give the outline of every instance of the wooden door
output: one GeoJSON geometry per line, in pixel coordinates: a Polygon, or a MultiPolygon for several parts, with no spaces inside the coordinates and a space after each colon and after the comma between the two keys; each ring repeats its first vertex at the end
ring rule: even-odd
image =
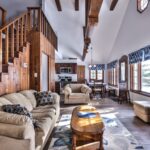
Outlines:
{"type": "Polygon", "coordinates": [[[85,81],[85,66],[81,65],[77,66],[77,79],[78,83],[84,83],[85,81]]]}

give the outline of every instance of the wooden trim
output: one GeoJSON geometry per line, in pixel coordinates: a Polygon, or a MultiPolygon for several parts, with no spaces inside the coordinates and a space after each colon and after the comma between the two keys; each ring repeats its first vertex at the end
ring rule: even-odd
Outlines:
{"type": "Polygon", "coordinates": [[[113,11],[114,10],[118,2],[118,0],[113,0],[111,1],[110,10],[113,11]]]}
{"type": "Polygon", "coordinates": [[[14,57],[14,24],[12,24],[11,29],[11,48],[10,46],[11,50],[11,57],[14,57]]]}
{"type": "Polygon", "coordinates": [[[75,0],[75,10],[78,11],[79,9],[79,0],[75,0]]]}
{"type": "Polygon", "coordinates": [[[131,88],[130,92],[131,92],[141,95],[145,96],[150,97],[150,93],[148,93],[146,92],[133,90],[131,88]]]}
{"type": "Polygon", "coordinates": [[[142,85],[141,80],[141,63],[139,63],[138,66],[138,90],[141,90],[141,83],[142,85]]]}
{"type": "Polygon", "coordinates": [[[62,11],[61,4],[60,5],[60,0],[55,0],[56,6],[58,11],[62,11]]]}
{"type": "Polygon", "coordinates": [[[0,72],[2,72],[2,32],[0,30],[0,72]]]}

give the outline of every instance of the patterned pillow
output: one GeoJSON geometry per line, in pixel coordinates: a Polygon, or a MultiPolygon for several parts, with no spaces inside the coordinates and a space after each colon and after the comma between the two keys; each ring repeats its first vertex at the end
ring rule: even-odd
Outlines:
{"type": "Polygon", "coordinates": [[[37,106],[42,106],[50,104],[53,104],[53,98],[51,92],[47,91],[42,91],[44,92],[35,92],[34,94],[37,102],[37,106]]]}
{"type": "Polygon", "coordinates": [[[24,115],[28,117],[32,120],[34,127],[38,126],[35,124],[37,123],[36,120],[35,120],[32,118],[32,114],[28,111],[26,107],[19,106],[21,105],[19,104],[13,105],[9,104],[8,105],[4,105],[2,106],[2,110],[5,112],[16,114],[20,115],[24,115]]]}

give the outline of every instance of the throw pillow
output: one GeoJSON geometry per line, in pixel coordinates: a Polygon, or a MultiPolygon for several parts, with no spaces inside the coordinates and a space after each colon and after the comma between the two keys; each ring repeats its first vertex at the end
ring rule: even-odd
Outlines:
{"type": "Polygon", "coordinates": [[[37,102],[37,106],[45,106],[43,105],[53,104],[53,97],[51,93],[52,92],[46,91],[42,91],[44,92],[35,92],[34,94],[37,102]]]}
{"type": "Polygon", "coordinates": [[[19,104],[13,105],[9,104],[8,105],[4,105],[3,104],[2,109],[4,112],[11,113],[20,115],[24,115],[28,117],[32,120],[34,127],[38,126],[36,124],[36,120],[35,120],[32,118],[32,114],[28,111],[26,107],[19,106],[21,105],[19,104]]]}

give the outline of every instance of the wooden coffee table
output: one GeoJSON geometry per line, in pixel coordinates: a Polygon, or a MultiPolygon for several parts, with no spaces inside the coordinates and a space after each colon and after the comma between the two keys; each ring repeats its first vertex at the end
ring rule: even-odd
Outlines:
{"type": "Polygon", "coordinates": [[[72,149],[75,150],[76,148],[76,144],[78,139],[79,140],[85,141],[91,139],[89,140],[96,141],[100,141],[99,150],[103,150],[103,138],[104,126],[102,118],[101,118],[99,113],[97,112],[95,107],[89,106],[78,106],[80,107],[76,107],[73,111],[71,121],[71,128],[73,133],[72,142],[72,149]],[[81,111],[89,112],[93,112],[96,113],[96,116],[92,118],[88,117],[84,118],[78,117],[78,112],[82,112],[81,111]]]}

